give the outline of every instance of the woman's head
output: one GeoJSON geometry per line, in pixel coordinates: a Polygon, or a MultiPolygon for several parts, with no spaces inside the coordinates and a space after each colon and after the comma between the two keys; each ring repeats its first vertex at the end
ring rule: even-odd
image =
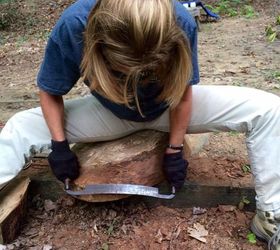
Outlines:
{"type": "Polygon", "coordinates": [[[183,33],[176,23],[176,19],[174,15],[172,0],[99,0],[89,16],[85,34],[85,46],[84,55],[82,63],[82,69],[92,88],[114,102],[128,105],[131,100],[135,98],[137,103],[136,90],[140,75],[144,72],[152,72],[159,80],[163,90],[159,100],[163,100],[172,105],[176,105],[179,101],[183,93],[191,74],[191,63],[190,50],[186,39],[183,33]]]}

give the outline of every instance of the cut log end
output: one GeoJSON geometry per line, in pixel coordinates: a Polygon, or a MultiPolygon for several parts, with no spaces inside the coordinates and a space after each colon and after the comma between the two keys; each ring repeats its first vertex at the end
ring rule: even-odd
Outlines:
{"type": "MultiPolygon", "coordinates": [[[[73,150],[77,153],[81,167],[81,171],[79,178],[74,181],[74,185],[77,190],[82,189],[89,184],[134,184],[152,186],[159,184],[164,179],[161,166],[163,154],[167,143],[168,137],[166,133],[147,130],[149,131],[142,131],[115,141],[91,144],[78,144],[73,150]]],[[[78,199],[93,202],[100,202],[118,200],[127,197],[127,195],[87,195],[83,196],[77,196],[78,199]]]]}
{"type": "Polygon", "coordinates": [[[23,219],[26,213],[27,201],[27,192],[30,181],[30,178],[21,178],[15,180],[1,190],[0,197],[0,244],[8,243],[15,239],[16,236],[19,231],[20,226],[23,219]]]}

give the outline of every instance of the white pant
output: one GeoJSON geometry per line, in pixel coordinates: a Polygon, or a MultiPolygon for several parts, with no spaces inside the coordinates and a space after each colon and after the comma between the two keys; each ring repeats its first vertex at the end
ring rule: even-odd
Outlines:
{"type": "MultiPolygon", "coordinates": [[[[257,195],[257,207],[263,211],[280,210],[280,98],[272,94],[259,90],[241,87],[225,86],[199,86],[193,86],[193,106],[191,119],[187,133],[201,133],[213,131],[236,131],[246,133],[246,142],[250,159],[252,171],[255,178],[255,187],[257,195]]],[[[169,128],[168,110],[159,118],[151,122],[138,123],[119,119],[103,106],[92,96],[85,97],[65,102],[65,113],[66,135],[69,142],[86,142],[110,140],[122,137],[136,131],[144,129],[153,129],[168,132],[169,128]]],[[[51,137],[40,108],[35,108],[15,114],[7,123],[0,135],[0,186],[10,180],[18,174],[28,159],[35,153],[50,147],[50,141],[51,137]]]]}

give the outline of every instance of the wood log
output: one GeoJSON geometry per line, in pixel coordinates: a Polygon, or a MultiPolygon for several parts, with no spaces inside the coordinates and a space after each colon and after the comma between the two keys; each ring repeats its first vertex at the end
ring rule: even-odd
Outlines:
{"type": "MultiPolygon", "coordinates": [[[[78,144],[72,149],[77,153],[81,167],[79,178],[74,181],[74,189],[77,190],[82,189],[89,184],[135,184],[151,186],[158,184],[164,180],[161,163],[168,139],[168,135],[165,133],[148,130],[136,133],[120,139],[108,142],[83,144],[78,144]]],[[[92,202],[100,202],[118,200],[128,196],[126,195],[85,195],[76,197],[79,199],[92,202]]]]}
{"type": "Polygon", "coordinates": [[[43,197],[41,198],[50,199],[55,201],[65,193],[63,189],[64,187],[62,183],[56,179],[51,170],[48,164],[47,155],[42,155],[34,157],[29,167],[22,170],[18,177],[24,178],[28,177],[31,181],[29,188],[29,195],[32,197],[39,194],[43,197]]]}
{"type": "MultiPolygon", "coordinates": [[[[76,152],[81,166],[79,178],[75,180],[72,186],[74,190],[82,189],[89,184],[117,184],[121,183],[126,184],[136,184],[153,186],[163,181],[162,164],[162,157],[168,141],[168,136],[166,133],[149,130],[141,131],[120,139],[105,142],[76,144],[72,149],[76,152]]],[[[62,184],[55,179],[48,166],[46,159],[42,158],[34,158],[33,163],[28,169],[22,171],[21,176],[28,176],[32,181],[30,191],[31,195],[39,193],[44,197],[55,200],[64,193],[62,184]]],[[[78,196],[79,199],[92,202],[100,202],[118,200],[129,196],[127,195],[89,195],[85,196],[78,196]]]]}
{"type": "Polygon", "coordinates": [[[27,192],[30,180],[29,178],[20,178],[16,179],[3,188],[0,193],[0,244],[8,243],[13,240],[14,240],[19,230],[22,221],[25,215],[27,206],[27,192]]]}

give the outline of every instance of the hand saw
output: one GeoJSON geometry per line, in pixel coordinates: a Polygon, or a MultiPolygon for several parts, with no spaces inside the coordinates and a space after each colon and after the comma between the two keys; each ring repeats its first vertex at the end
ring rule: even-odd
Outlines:
{"type": "Polygon", "coordinates": [[[75,191],[70,189],[70,180],[66,178],[65,183],[65,192],[70,195],[74,196],[89,195],[111,194],[139,195],[165,199],[171,199],[175,197],[175,189],[176,188],[172,187],[172,193],[170,194],[163,194],[159,193],[159,189],[155,187],[146,186],[142,185],[130,184],[89,184],[85,186],[82,190],[79,190],[75,191]]]}

